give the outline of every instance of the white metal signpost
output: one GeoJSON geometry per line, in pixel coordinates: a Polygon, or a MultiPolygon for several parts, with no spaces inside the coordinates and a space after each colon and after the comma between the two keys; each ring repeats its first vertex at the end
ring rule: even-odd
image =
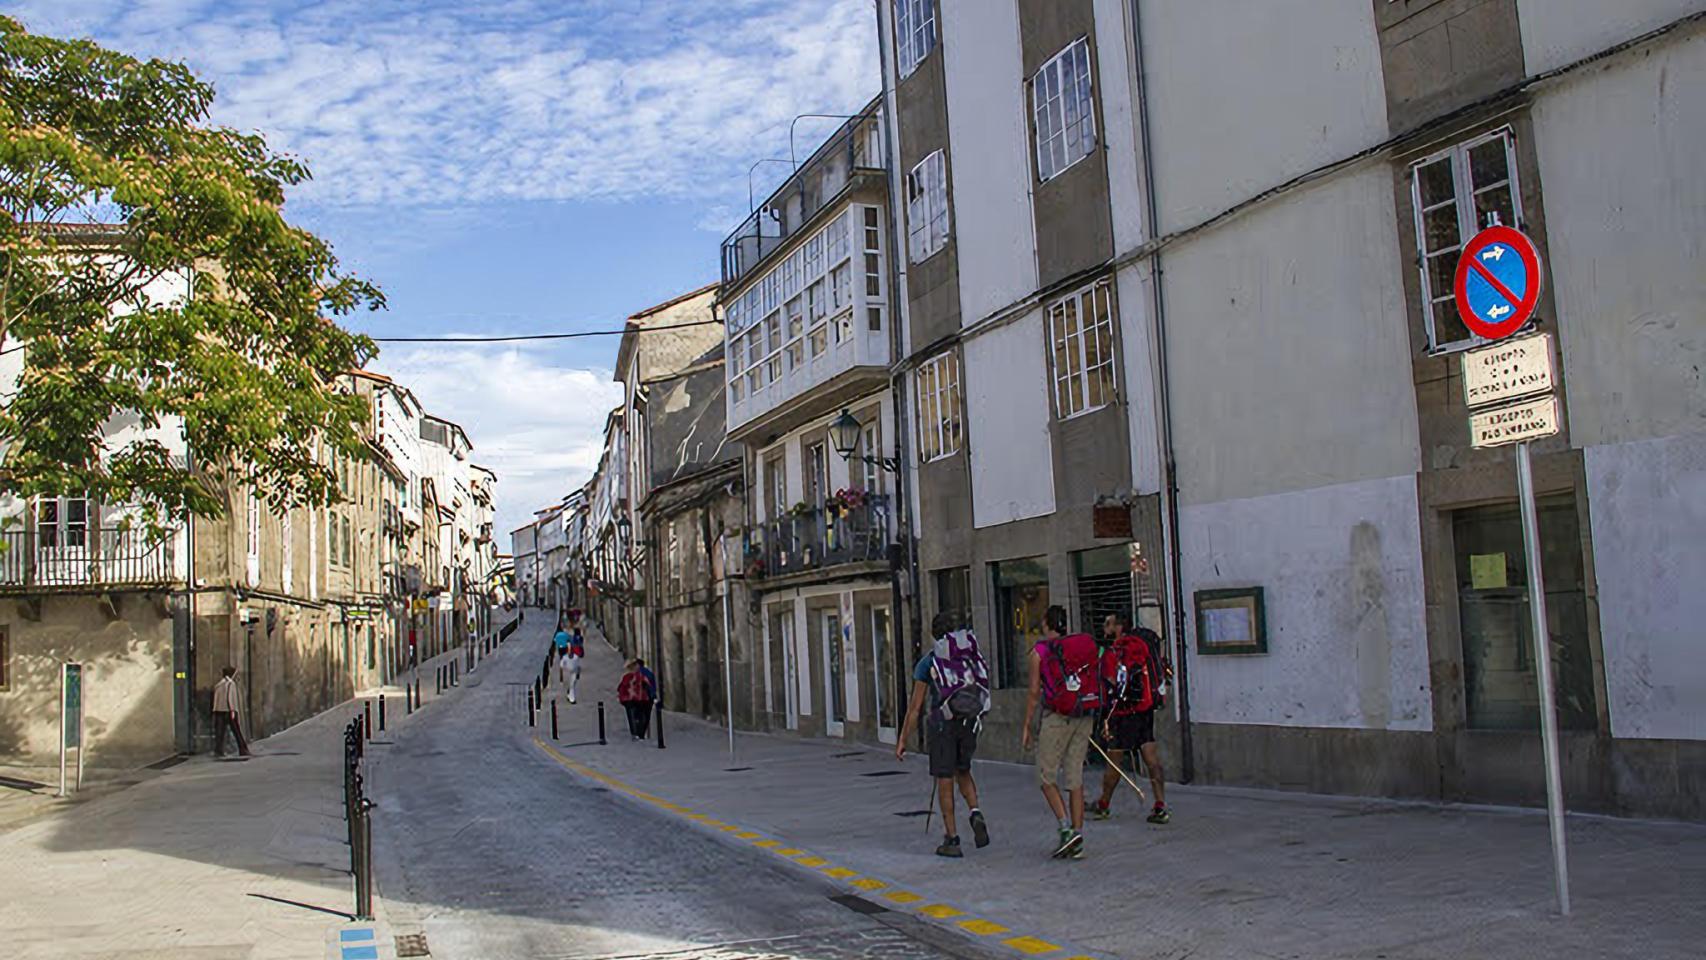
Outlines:
{"type": "Polygon", "coordinates": [[[1470,330],[1494,343],[1462,354],[1463,376],[1472,446],[1480,449],[1516,443],[1519,493],[1546,776],[1548,814],[1558,902],[1562,915],[1570,915],[1570,904],[1556,708],[1554,699],[1550,643],[1529,442],[1556,434],[1560,430],[1552,338],[1545,334],[1505,340],[1528,323],[1538,303],[1542,277],[1539,255],[1532,241],[1518,230],[1495,223],[1475,236],[1463,249],[1454,281],[1459,314],[1470,330]]]}
{"type": "Polygon", "coordinates": [[[58,796],[67,797],[67,751],[75,748],[77,755],[75,787],[80,791],[83,771],[84,670],[82,663],[66,662],[62,664],[60,716],[60,776],[58,796]]]}

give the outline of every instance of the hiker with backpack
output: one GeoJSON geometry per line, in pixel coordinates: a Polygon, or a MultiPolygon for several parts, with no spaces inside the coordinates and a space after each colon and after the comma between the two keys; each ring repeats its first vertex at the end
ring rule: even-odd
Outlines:
{"type": "Polygon", "coordinates": [[[957,629],[952,615],[940,611],[933,619],[932,631],[936,638],[931,651],[920,658],[913,671],[914,683],[894,755],[902,760],[927,700],[930,708],[925,726],[930,775],[935,778],[945,837],[935,852],[941,857],[963,856],[957,826],[954,794],[956,787],[970,808],[969,820],[978,849],[990,843],[987,825],[980,809],[971,767],[981,721],[990,704],[988,669],[974,635],[967,629],[957,629]]]}
{"type": "Polygon", "coordinates": [[[1099,820],[1111,817],[1110,803],[1122,777],[1119,767],[1130,753],[1136,750],[1141,755],[1153,789],[1154,803],[1147,820],[1153,824],[1167,824],[1171,817],[1164,800],[1164,774],[1154,734],[1154,715],[1161,702],[1166,674],[1159,635],[1143,627],[1132,629],[1125,615],[1116,613],[1106,617],[1102,628],[1106,646],[1103,655],[1103,675],[1109,703],[1098,734],[1110,764],[1103,777],[1100,797],[1093,809],[1093,816],[1099,820]]]}
{"type": "Polygon", "coordinates": [[[1028,751],[1033,743],[1033,721],[1040,705],[1043,709],[1036,740],[1038,748],[1038,777],[1043,795],[1060,828],[1053,858],[1082,859],[1084,843],[1082,834],[1084,811],[1083,770],[1096,722],[1104,704],[1101,663],[1096,642],[1089,633],[1067,634],[1067,612],[1062,606],[1049,606],[1044,617],[1045,636],[1031,650],[1029,687],[1021,746],[1028,751]],[[1061,786],[1067,790],[1070,806],[1061,796],[1061,786]]]}

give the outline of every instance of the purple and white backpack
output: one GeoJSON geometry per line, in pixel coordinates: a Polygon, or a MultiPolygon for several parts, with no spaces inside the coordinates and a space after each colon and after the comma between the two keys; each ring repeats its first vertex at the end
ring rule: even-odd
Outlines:
{"type": "Polygon", "coordinates": [[[939,638],[934,643],[932,671],[938,710],[943,719],[957,719],[979,721],[990,708],[989,677],[987,665],[980,652],[976,638],[969,630],[958,630],[939,638]]]}

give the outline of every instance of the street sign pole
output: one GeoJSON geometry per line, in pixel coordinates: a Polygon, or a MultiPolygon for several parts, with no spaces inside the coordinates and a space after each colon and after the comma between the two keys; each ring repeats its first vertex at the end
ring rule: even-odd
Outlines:
{"type": "Polygon", "coordinates": [[[1534,643],[1547,791],[1548,816],[1557,896],[1561,915],[1570,915],[1570,905],[1567,858],[1556,709],[1554,698],[1548,623],[1529,443],[1525,441],[1517,445],[1519,493],[1528,583],[1532,632],[1534,643]]]}
{"type": "Polygon", "coordinates": [[[66,771],[67,767],[66,744],[68,735],[67,722],[67,683],[66,679],[67,665],[62,663],[60,690],[59,729],[59,786],[57,796],[62,798],[68,795],[67,790],[66,771]]]}
{"type": "Polygon", "coordinates": [[[725,704],[727,713],[729,758],[731,762],[735,760],[736,750],[736,740],[733,698],[731,645],[732,619],[730,606],[731,600],[731,572],[728,549],[728,537],[726,531],[720,539],[719,547],[723,563],[722,578],[722,599],[724,626],[723,633],[724,646],[725,704]]]}

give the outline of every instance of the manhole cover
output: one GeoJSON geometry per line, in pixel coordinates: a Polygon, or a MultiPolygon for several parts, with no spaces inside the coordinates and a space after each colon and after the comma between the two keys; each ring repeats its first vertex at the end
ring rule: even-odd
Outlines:
{"type": "Polygon", "coordinates": [[[409,934],[395,936],[395,948],[396,956],[400,958],[421,957],[429,956],[430,954],[425,934],[409,934]]]}

